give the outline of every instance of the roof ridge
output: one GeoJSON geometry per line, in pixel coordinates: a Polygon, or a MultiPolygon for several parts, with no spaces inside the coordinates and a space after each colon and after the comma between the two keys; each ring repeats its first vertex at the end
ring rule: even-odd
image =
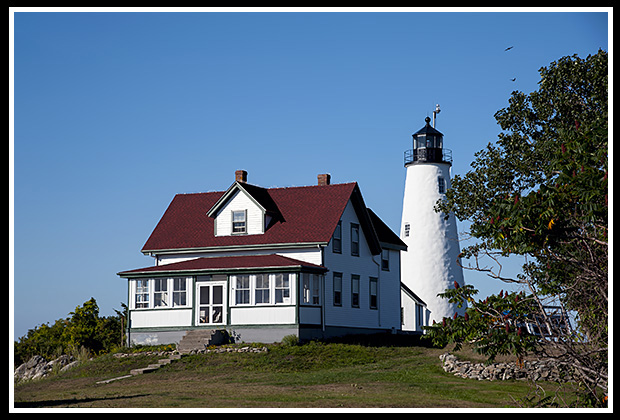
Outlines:
{"type": "MultiPolygon", "coordinates": [[[[350,182],[337,183],[326,185],[317,185],[295,186],[273,187],[263,187],[255,184],[245,183],[241,185],[250,185],[251,187],[255,187],[267,190],[274,190],[302,188],[325,187],[332,187],[337,186],[352,185],[357,183],[355,180],[350,182]]],[[[220,193],[224,193],[228,190],[215,190],[211,191],[197,192],[191,192],[177,193],[174,195],[194,195],[207,194],[220,193]]]]}

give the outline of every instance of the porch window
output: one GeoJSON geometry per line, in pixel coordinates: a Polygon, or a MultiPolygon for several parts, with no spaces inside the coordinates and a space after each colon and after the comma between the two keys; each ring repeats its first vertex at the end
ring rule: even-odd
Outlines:
{"type": "Polygon", "coordinates": [[[169,306],[168,295],[168,278],[162,278],[153,280],[154,284],[154,307],[165,307],[169,306]]]}
{"type": "Polygon", "coordinates": [[[291,283],[296,278],[294,273],[261,273],[257,274],[237,275],[230,275],[231,291],[235,296],[234,305],[277,305],[282,304],[286,305],[291,303],[291,283]]]}
{"type": "Polygon", "coordinates": [[[130,282],[134,284],[132,291],[133,309],[138,309],[159,308],[157,309],[180,307],[187,307],[191,297],[189,294],[188,288],[191,281],[191,277],[179,277],[175,278],[165,277],[158,277],[160,278],[136,279],[130,282]]]}
{"type": "Polygon", "coordinates": [[[255,304],[270,304],[270,298],[269,275],[257,274],[255,277],[255,304]]]}
{"type": "Polygon", "coordinates": [[[250,304],[250,275],[237,275],[236,278],[236,290],[235,297],[236,295],[235,303],[238,305],[246,304],[250,304]]]}
{"type": "Polygon", "coordinates": [[[149,308],[149,280],[136,280],[135,303],[135,308],[149,308]]]}
{"type": "Polygon", "coordinates": [[[275,304],[282,303],[290,303],[290,285],[289,274],[275,274],[275,304]]]}
{"type": "Polygon", "coordinates": [[[173,278],[173,306],[187,306],[187,280],[184,278],[173,278]]]}

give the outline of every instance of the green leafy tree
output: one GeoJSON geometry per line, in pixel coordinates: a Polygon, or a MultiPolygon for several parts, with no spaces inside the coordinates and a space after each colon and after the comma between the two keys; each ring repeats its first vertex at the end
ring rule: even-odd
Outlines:
{"type": "Polygon", "coordinates": [[[74,312],[70,312],[71,318],[68,326],[65,332],[67,339],[68,345],[76,349],[84,347],[92,351],[96,351],[100,350],[100,344],[96,339],[97,328],[99,321],[99,307],[93,297],[81,306],[76,307],[74,312]]]}
{"type": "MultiPolygon", "coordinates": [[[[459,219],[471,221],[470,233],[477,243],[463,249],[462,256],[470,261],[466,268],[487,272],[493,278],[522,285],[528,295],[507,309],[512,314],[529,314],[527,321],[536,323],[546,332],[537,336],[537,346],[530,346],[530,337],[518,335],[518,329],[500,331],[499,325],[491,315],[482,321],[482,314],[501,310],[501,306],[474,304],[468,318],[480,316],[480,323],[466,324],[446,323],[447,327],[441,332],[442,325],[431,328],[437,340],[457,342],[464,336],[470,341],[485,340],[490,328],[497,337],[479,348],[490,357],[506,351],[517,355],[534,350],[572,365],[582,374],[584,387],[594,395],[597,389],[607,392],[608,321],[608,53],[600,50],[584,59],[574,56],[564,57],[540,69],[539,90],[527,94],[518,91],[512,92],[508,107],[497,111],[495,117],[502,130],[497,142],[476,153],[472,169],[463,176],[455,176],[444,200],[437,204],[436,211],[453,212],[459,219]],[[500,258],[514,255],[524,258],[523,270],[515,279],[502,276],[500,258]],[[576,315],[576,328],[569,332],[546,309],[550,302],[576,315]],[[495,265],[484,265],[489,258],[495,265]]],[[[464,301],[471,299],[471,290],[462,288],[446,292],[444,297],[464,301]]],[[[494,302],[497,297],[488,297],[487,304],[494,302]]]]}
{"type": "Polygon", "coordinates": [[[70,317],[57,320],[53,325],[43,324],[35,328],[28,330],[27,334],[14,342],[14,363],[16,367],[38,354],[48,360],[50,360],[63,354],[78,354],[81,349],[86,349],[88,353],[99,354],[112,351],[124,346],[127,314],[127,306],[121,302],[123,311],[116,311],[116,316],[99,317],[99,308],[95,299],[91,298],[81,306],[76,307],[74,311],[69,313],[70,317]]]}

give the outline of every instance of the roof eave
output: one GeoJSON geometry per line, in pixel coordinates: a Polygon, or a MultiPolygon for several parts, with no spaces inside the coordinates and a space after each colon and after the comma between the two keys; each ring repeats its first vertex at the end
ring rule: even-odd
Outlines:
{"type": "Polygon", "coordinates": [[[180,248],[152,249],[142,249],[141,252],[145,255],[156,255],[182,253],[184,254],[191,253],[205,253],[226,251],[245,250],[252,251],[256,250],[269,249],[303,248],[315,248],[321,246],[327,246],[329,242],[320,241],[322,242],[279,243],[258,244],[242,245],[234,245],[218,246],[202,247],[180,248]]]}

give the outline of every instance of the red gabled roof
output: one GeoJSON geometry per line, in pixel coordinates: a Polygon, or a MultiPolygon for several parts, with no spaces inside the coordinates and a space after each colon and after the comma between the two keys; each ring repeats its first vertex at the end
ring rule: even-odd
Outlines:
{"type": "MultiPolygon", "coordinates": [[[[214,236],[214,219],[206,215],[225,192],[216,192],[176,195],[142,249],[144,253],[155,251],[198,248],[300,243],[328,243],[343,212],[349,199],[352,200],[370,246],[377,254],[378,241],[365,207],[356,182],[331,185],[265,189],[260,187],[252,186],[245,191],[256,190],[263,194],[268,194],[279,213],[277,220],[268,227],[264,234],[250,235],[214,236]]],[[[260,197],[264,203],[266,197],[260,197]]]]}
{"type": "Polygon", "coordinates": [[[327,271],[325,267],[283,256],[275,254],[267,255],[232,256],[224,257],[219,257],[197,258],[190,260],[168,264],[124,271],[117,274],[122,277],[131,277],[138,276],[143,274],[193,272],[203,272],[225,270],[244,270],[272,268],[282,269],[287,268],[305,268],[320,272],[327,271]]]}

